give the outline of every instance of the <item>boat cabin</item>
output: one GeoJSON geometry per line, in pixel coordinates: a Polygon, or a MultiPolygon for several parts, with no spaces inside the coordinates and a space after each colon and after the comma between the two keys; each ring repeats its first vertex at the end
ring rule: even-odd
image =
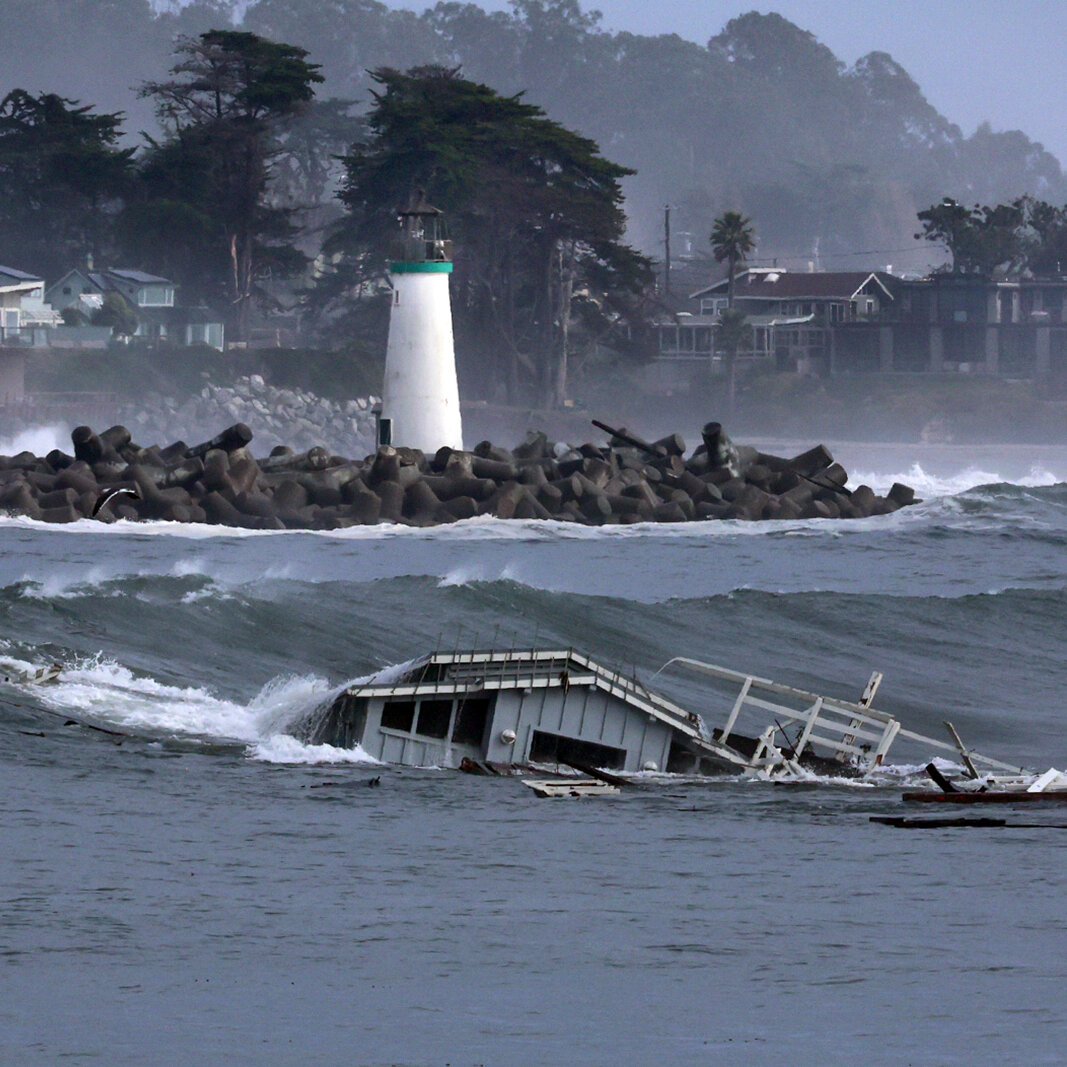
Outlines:
{"type": "Polygon", "coordinates": [[[360,746],[370,755],[385,762],[414,766],[458,767],[464,759],[500,765],[583,764],[625,772],[659,770],[710,773],[728,766],[700,718],[647,689],[636,679],[602,666],[575,650],[531,650],[435,652],[400,668],[391,668],[340,693],[309,740],[344,747],[360,746]]]}

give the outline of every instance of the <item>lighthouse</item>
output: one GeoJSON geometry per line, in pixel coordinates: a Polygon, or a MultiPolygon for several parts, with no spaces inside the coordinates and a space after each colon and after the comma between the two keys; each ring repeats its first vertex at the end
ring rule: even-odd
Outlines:
{"type": "Polygon", "coordinates": [[[392,294],[378,443],[414,447],[431,454],[443,446],[462,449],[462,429],[454,351],[448,276],[452,273],[451,242],[445,239],[441,211],[429,205],[420,189],[399,214],[401,234],[391,251],[390,274],[392,294]]]}

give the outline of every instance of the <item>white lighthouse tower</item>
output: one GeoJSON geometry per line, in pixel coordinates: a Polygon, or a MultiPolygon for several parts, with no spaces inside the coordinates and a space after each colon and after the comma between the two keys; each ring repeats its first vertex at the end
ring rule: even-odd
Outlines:
{"type": "Polygon", "coordinates": [[[420,189],[399,216],[403,233],[393,250],[390,265],[392,296],[378,443],[412,447],[431,453],[444,446],[462,450],[462,429],[455,361],[448,277],[452,271],[451,242],[443,238],[442,212],[428,204],[420,189]]]}

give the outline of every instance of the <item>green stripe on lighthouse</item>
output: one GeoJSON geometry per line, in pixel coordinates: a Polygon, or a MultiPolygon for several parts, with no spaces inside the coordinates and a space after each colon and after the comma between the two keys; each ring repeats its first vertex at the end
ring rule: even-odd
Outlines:
{"type": "Polygon", "coordinates": [[[453,269],[453,263],[445,261],[403,261],[403,262],[390,262],[390,273],[396,274],[407,273],[451,273],[453,269]]]}

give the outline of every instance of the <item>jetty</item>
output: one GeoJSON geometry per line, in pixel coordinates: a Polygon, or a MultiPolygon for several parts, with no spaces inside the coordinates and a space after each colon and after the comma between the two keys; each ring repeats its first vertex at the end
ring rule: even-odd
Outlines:
{"type": "Polygon", "coordinates": [[[367,456],[349,459],[317,446],[298,453],[280,444],[259,459],[251,451],[252,430],[238,422],[209,440],[192,446],[183,441],[145,446],[135,443],[128,428],[118,425],[98,433],[86,425],[73,429],[71,453],[56,449],[41,458],[29,452],[0,457],[0,511],[50,523],[69,523],[80,519],[191,522],[264,530],[334,530],[377,522],[429,527],[482,516],[504,519],[551,520],[589,525],[857,518],[888,514],[916,502],[913,489],[897,483],[883,497],[865,485],[848,488],[848,474],[823,444],[792,457],[775,456],[732,442],[718,422],[704,424],[699,444],[690,452],[680,433],[649,441],[625,428],[594,421],[607,441],[572,446],[535,431],[510,450],[484,440],[469,451],[445,446],[432,453],[384,444],[367,456]]]}

